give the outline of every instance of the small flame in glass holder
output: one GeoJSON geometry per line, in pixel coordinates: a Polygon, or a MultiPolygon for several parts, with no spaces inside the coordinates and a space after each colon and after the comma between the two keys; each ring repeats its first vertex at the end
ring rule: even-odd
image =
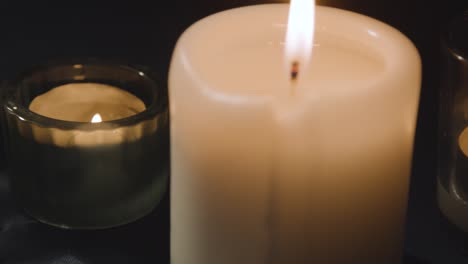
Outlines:
{"type": "Polygon", "coordinates": [[[97,113],[92,117],[91,122],[92,123],[98,123],[102,122],[102,119],[99,113],[97,113]]]}

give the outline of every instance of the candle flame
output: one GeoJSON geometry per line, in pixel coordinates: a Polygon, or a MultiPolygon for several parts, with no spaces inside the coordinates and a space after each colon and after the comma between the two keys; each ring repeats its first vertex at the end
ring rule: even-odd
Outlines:
{"type": "Polygon", "coordinates": [[[309,63],[312,51],[315,25],[315,0],[291,0],[289,12],[287,32],[286,33],[285,56],[286,62],[290,70],[291,80],[296,80],[299,76],[300,70],[306,67],[309,63]]]}
{"type": "Polygon", "coordinates": [[[91,122],[92,123],[98,123],[102,122],[102,119],[99,113],[97,113],[92,117],[91,122]]]}

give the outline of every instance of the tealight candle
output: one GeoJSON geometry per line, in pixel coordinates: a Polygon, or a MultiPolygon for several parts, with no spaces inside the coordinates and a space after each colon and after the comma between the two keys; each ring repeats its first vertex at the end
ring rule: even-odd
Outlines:
{"type": "Polygon", "coordinates": [[[53,64],[37,69],[22,77],[19,82],[11,86],[12,94],[5,104],[8,138],[9,173],[11,181],[11,188],[19,203],[28,214],[42,222],[63,228],[82,229],[96,229],[117,226],[133,221],[149,213],[159,202],[167,188],[168,174],[168,123],[165,91],[159,87],[153,78],[138,68],[95,61],[85,61],[74,64],[65,63],[53,64]]]}
{"type": "Polygon", "coordinates": [[[393,264],[401,261],[404,223],[414,135],[420,87],[421,67],[417,50],[407,38],[392,27],[371,18],[347,11],[325,7],[317,7],[314,21],[312,1],[301,1],[307,5],[291,8],[306,16],[299,19],[289,18],[298,28],[298,34],[285,42],[289,5],[277,4],[243,7],[219,13],[203,19],[192,26],[181,36],[175,48],[170,69],[169,84],[171,123],[171,264],[329,263],[393,264]],[[315,42],[307,31],[315,20],[316,26],[315,42]]]}

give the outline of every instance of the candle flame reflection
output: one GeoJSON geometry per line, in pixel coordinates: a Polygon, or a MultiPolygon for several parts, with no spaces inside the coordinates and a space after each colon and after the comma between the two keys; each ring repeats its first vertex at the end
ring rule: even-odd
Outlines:
{"type": "Polygon", "coordinates": [[[285,54],[286,63],[291,71],[291,79],[294,80],[298,77],[300,69],[306,68],[310,60],[313,45],[315,21],[315,0],[291,0],[289,12],[288,23],[286,35],[285,54]]]}
{"type": "Polygon", "coordinates": [[[92,123],[98,123],[102,122],[102,119],[99,113],[97,113],[92,117],[91,122],[92,123]]]}

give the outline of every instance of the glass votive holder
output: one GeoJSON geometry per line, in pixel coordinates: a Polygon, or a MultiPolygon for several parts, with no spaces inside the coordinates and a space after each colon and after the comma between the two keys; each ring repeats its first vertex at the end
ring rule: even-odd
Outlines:
{"type": "Polygon", "coordinates": [[[444,215],[454,224],[466,232],[468,232],[468,60],[468,9],[464,14],[458,17],[451,22],[443,36],[444,67],[444,76],[439,98],[439,128],[438,171],[438,200],[439,206],[444,215]]]}
{"type": "Polygon", "coordinates": [[[95,60],[85,59],[76,61],[58,62],[35,68],[8,85],[9,93],[4,103],[6,126],[8,170],[12,192],[27,214],[44,223],[64,228],[77,229],[99,229],[122,225],[143,217],[155,208],[167,189],[169,170],[169,134],[167,102],[167,93],[149,72],[142,68],[95,60]]]}

